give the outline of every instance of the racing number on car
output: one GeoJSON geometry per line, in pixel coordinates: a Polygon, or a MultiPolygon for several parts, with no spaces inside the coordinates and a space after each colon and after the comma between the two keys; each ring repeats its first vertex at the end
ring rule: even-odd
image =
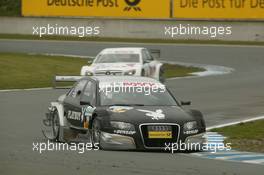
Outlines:
{"type": "Polygon", "coordinates": [[[124,9],[124,11],[131,11],[129,10],[134,9],[136,11],[141,11],[141,9],[142,8],[138,7],[138,4],[142,1],[140,0],[125,0],[125,1],[128,6],[127,5],[124,9]]]}

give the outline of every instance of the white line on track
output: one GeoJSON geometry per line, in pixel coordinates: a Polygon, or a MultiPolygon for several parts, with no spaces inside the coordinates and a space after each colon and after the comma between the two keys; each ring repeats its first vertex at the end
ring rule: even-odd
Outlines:
{"type": "Polygon", "coordinates": [[[208,126],[206,130],[208,131],[212,129],[220,128],[228,126],[236,125],[242,123],[252,122],[253,121],[260,120],[264,119],[264,116],[257,116],[259,117],[247,118],[249,119],[239,120],[237,121],[224,124],[217,125],[209,127],[208,126]]]}
{"type": "Polygon", "coordinates": [[[260,159],[256,160],[246,160],[241,162],[249,163],[253,163],[260,164],[264,163],[264,159],[260,159]]]}
{"type": "MultiPolygon", "coordinates": [[[[259,153],[245,152],[238,151],[229,149],[224,150],[221,148],[220,150],[219,148],[219,143],[222,143],[224,147],[224,140],[222,140],[217,143],[218,145],[218,146],[214,147],[212,147],[210,146],[211,149],[214,148],[214,151],[210,150],[206,150],[198,153],[191,153],[190,156],[196,156],[202,158],[212,159],[216,160],[229,161],[246,163],[257,164],[263,164],[264,166],[264,162],[263,160],[264,154],[259,153]]],[[[206,144],[209,145],[215,145],[211,143],[212,141],[209,137],[209,136],[214,135],[214,136],[218,134],[215,132],[207,132],[205,135],[207,138],[206,144]]]]}
{"type": "MultiPolygon", "coordinates": [[[[46,53],[48,54],[42,54],[40,55],[52,56],[57,56],[68,57],[83,58],[87,59],[92,58],[93,59],[96,57],[92,56],[86,56],[80,55],[66,54],[54,54],[50,53],[52,54],[46,53]]],[[[35,53],[31,53],[31,55],[38,55],[40,54],[35,53]]]]}
{"type": "Polygon", "coordinates": [[[0,90],[0,92],[9,92],[24,91],[31,91],[46,90],[50,90],[54,88],[50,87],[46,87],[44,88],[36,88],[22,89],[12,89],[0,90]]]}

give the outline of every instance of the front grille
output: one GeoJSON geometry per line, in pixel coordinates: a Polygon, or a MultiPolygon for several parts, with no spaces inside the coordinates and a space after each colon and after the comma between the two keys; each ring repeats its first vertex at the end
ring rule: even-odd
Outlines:
{"type": "Polygon", "coordinates": [[[122,71],[98,71],[94,73],[96,74],[94,75],[122,75],[122,71]]]}
{"type": "Polygon", "coordinates": [[[179,133],[179,125],[177,124],[141,124],[140,127],[141,134],[145,148],[163,148],[165,147],[165,143],[175,143],[178,141],[179,133]],[[172,137],[170,138],[149,138],[149,130],[153,130],[154,129],[157,131],[162,131],[171,130],[172,132],[172,137]]]}

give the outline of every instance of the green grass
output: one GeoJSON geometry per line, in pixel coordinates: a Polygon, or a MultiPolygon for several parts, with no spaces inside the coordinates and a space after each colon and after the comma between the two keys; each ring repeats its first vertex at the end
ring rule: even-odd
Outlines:
{"type": "Polygon", "coordinates": [[[190,76],[190,74],[196,72],[200,72],[205,71],[204,69],[195,67],[187,67],[179,65],[165,64],[164,63],[165,76],[166,78],[181,77],[190,76]]]}
{"type": "Polygon", "coordinates": [[[37,40],[53,40],[74,41],[87,41],[108,42],[120,42],[141,43],[165,43],[172,44],[176,43],[191,44],[220,44],[241,45],[264,45],[264,42],[254,41],[230,41],[210,40],[182,40],[162,39],[149,39],[129,38],[114,38],[84,37],[83,38],[71,36],[58,36],[54,35],[50,36],[44,36],[40,38],[39,36],[35,35],[30,35],[10,34],[0,34],[0,39],[16,39],[37,40]]]}
{"type": "Polygon", "coordinates": [[[225,127],[224,128],[214,129],[212,131],[220,133],[228,137],[226,141],[225,142],[233,143],[232,144],[232,148],[238,149],[239,150],[255,152],[264,152],[264,120],[260,120],[258,121],[246,123],[242,123],[237,125],[225,127]]]}
{"type": "Polygon", "coordinates": [[[0,0],[0,16],[21,16],[21,0],[0,0]]]}
{"type": "MultiPolygon", "coordinates": [[[[87,64],[88,59],[77,58],[73,58],[58,56],[31,55],[26,54],[0,53],[0,89],[11,89],[28,88],[32,88],[51,87],[53,82],[54,75],[79,75],[82,66],[87,64]]],[[[167,71],[165,74],[166,77],[173,77],[186,76],[193,72],[203,71],[203,69],[191,67],[185,67],[177,65],[171,65],[165,64],[165,70],[167,71]]]]}
{"type": "Polygon", "coordinates": [[[20,54],[0,53],[0,89],[5,89],[28,88],[51,87],[53,82],[54,75],[58,74],[61,75],[79,75],[81,67],[87,63],[87,59],[52,56],[34,55],[20,54]]]}

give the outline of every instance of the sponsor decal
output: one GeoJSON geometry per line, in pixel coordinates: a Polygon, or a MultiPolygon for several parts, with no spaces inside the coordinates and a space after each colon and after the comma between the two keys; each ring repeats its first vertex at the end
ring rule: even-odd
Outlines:
{"type": "Polygon", "coordinates": [[[148,138],[153,139],[158,138],[156,139],[163,138],[172,138],[172,126],[164,125],[149,125],[151,126],[147,126],[148,132],[148,138]]]}
{"type": "Polygon", "coordinates": [[[92,116],[93,113],[96,108],[91,106],[85,106],[87,107],[83,107],[82,110],[82,114],[85,116],[92,116]]]}
{"type": "Polygon", "coordinates": [[[114,130],[115,135],[116,134],[119,134],[132,135],[136,133],[136,131],[132,131],[120,130],[114,130]]]}
{"type": "Polygon", "coordinates": [[[112,69],[121,69],[129,67],[134,67],[135,64],[125,64],[111,63],[111,65],[108,65],[103,63],[99,63],[94,66],[90,66],[90,67],[94,67],[95,69],[99,71],[98,69],[102,70],[100,71],[115,71],[112,69]],[[106,68],[108,70],[105,70],[106,68]],[[105,69],[103,70],[100,69],[105,69]]]}
{"type": "Polygon", "coordinates": [[[125,0],[125,1],[127,5],[124,9],[124,11],[131,11],[129,10],[141,11],[141,8],[138,6],[141,1],[142,0],[125,0]]]}
{"type": "Polygon", "coordinates": [[[112,106],[108,108],[110,109],[110,111],[117,113],[122,113],[127,111],[133,109],[133,107],[119,106],[112,106]]]}
{"type": "Polygon", "coordinates": [[[191,134],[195,134],[198,133],[198,129],[196,129],[194,130],[184,131],[184,134],[189,134],[187,135],[191,134]]]}
{"type": "Polygon", "coordinates": [[[146,117],[147,116],[151,117],[151,119],[156,120],[165,119],[165,114],[162,113],[164,112],[160,109],[156,110],[157,111],[153,111],[145,110],[137,109],[138,111],[146,113],[146,117]]]}
{"type": "Polygon", "coordinates": [[[73,111],[68,111],[67,117],[68,119],[77,120],[83,122],[84,122],[84,127],[87,128],[88,126],[89,121],[91,116],[92,116],[93,112],[96,108],[94,107],[89,106],[85,106],[84,108],[83,106],[81,112],[73,111]]]}
{"type": "Polygon", "coordinates": [[[152,0],[22,0],[22,16],[64,16],[87,17],[107,17],[130,18],[166,18],[170,18],[170,8],[171,0],[154,1],[152,0]]]}
{"type": "Polygon", "coordinates": [[[264,19],[264,15],[263,11],[264,5],[264,1],[262,0],[173,0],[173,6],[172,4],[173,13],[173,17],[176,18],[181,18],[202,19],[257,19],[264,19]]]}
{"type": "Polygon", "coordinates": [[[81,118],[81,112],[72,111],[68,111],[67,119],[68,117],[68,119],[77,120],[81,120],[82,116],[81,118]]]}
{"type": "Polygon", "coordinates": [[[172,138],[172,132],[170,131],[161,131],[163,132],[159,131],[149,131],[148,134],[148,138],[153,139],[157,139],[164,138],[162,139],[166,138],[168,139],[172,138]]]}
{"type": "Polygon", "coordinates": [[[96,108],[97,107],[88,106],[84,107],[82,109],[82,116],[81,114],[82,122],[85,117],[85,120],[83,124],[84,129],[85,128],[89,128],[89,124],[90,118],[91,118],[93,113],[96,108]]]}

